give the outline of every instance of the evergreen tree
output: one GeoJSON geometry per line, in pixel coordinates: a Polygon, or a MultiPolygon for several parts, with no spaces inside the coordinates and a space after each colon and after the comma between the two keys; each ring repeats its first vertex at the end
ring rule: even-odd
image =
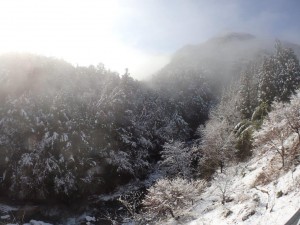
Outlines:
{"type": "Polygon", "coordinates": [[[276,79],[277,80],[275,57],[271,56],[273,57],[265,58],[259,72],[259,89],[258,94],[259,102],[265,102],[269,104],[273,101],[278,94],[277,85],[276,79]]]}
{"type": "Polygon", "coordinates": [[[259,101],[268,103],[269,105],[276,99],[280,101],[288,101],[291,94],[294,94],[300,83],[300,70],[299,61],[296,56],[292,49],[287,49],[283,47],[281,43],[277,41],[275,46],[276,50],[276,54],[265,59],[260,70],[259,79],[259,101]]]}
{"type": "Polygon", "coordinates": [[[241,75],[240,88],[239,94],[240,96],[240,100],[239,109],[241,113],[242,118],[245,119],[250,119],[253,112],[255,108],[258,104],[257,99],[258,101],[258,86],[257,88],[258,81],[257,77],[258,73],[257,65],[253,63],[250,63],[245,70],[241,75]]]}
{"type": "Polygon", "coordinates": [[[290,96],[293,94],[295,94],[295,90],[299,87],[300,81],[300,70],[299,61],[293,50],[284,48],[281,43],[278,40],[275,45],[276,49],[276,53],[275,60],[276,64],[277,82],[278,100],[283,101],[288,101],[290,96]]]}

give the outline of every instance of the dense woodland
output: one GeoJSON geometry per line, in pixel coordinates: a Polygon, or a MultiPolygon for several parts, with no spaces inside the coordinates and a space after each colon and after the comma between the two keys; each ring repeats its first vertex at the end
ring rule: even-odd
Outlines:
{"type": "MultiPolygon", "coordinates": [[[[239,70],[239,77],[233,82],[225,82],[222,86],[218,77],[209,76],[205,69],[162,70],[146,82],[134,80],[127,69],[122,76],[107,69],[102,65],[86,67],[75,67],[61,60],[32,55],[4,55],[0,59],[0,157],[1,193],[15,199],[42,201],[49,199],[60,201],[76,201],[87,196],[108,193],[130,181],[146,179],[150,174],[159,172],[165,176],[152,186],[143,198],[142,206],[143,219],[133,213],[129,201],[122,200],[135,220],[156,219],[166,216],[176,217],[176,211],[193,200],[193,195],[200,193],[215,171],[222,170],[231,163],[248,160],[257,144],[270,144],[270,150],[274,150],[274,139],[283,144],[282,137],[288,137],[291,132],[299,133],[299,109],[294,105],[300,101],[296,96],[292,97],[300,86],[300,70],[299,61],[293,50],[285,47],[278,41],[275,45],[274,51],[247,62],[239,70]],[[167,192],[185,193],[175,204],[161,196],[168,186],[167,192]],[[280,123],[286,114],[287,122],[277,129],[269,127],[280,123]],[[283,113],[288,107],[292,108],[283,113]]],[[[292,154],[288,154],[283,147],[275,151],[281,155],[283,167],[296,158],[298,148],[292,154]]]]}
{"type": "Polygon", "coordinates": [[[131,179],[145,177],[151,169],[151,164],[155,163],[160,157],[161,146],[166,142],[172,140],[178,140],[183,141],[191,139],[195,125],[204,121],[212,98],[207,91],[208,87],[203,78],[198,76],[182,77],[165,89],[153,90],[144,83],[134,80],[127,71],[124,75],[120,76],[107,70],[101,65],[94,67],[74,67],[62,61],[42,57],[26,55],[11,55],[1,59],[1,152],[1,173],[3,177],[2,188],[15,197],[24,199],[45,199],[49,196],[53,196],[70,198],[79,197],[85,194],[102,193],[112,191],[116,186],[126,183],[131,179]],[[178,87],[179,82],[183,87],[178,87]]]}

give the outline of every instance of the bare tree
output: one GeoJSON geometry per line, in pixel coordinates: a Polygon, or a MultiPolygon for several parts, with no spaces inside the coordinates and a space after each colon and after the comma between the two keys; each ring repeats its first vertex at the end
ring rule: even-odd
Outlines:
{"type": "Polygon", "coordinates": [[[230,161],[234,156],[235,151],[234,149],[235,141],[235,137],[233,132],[228,128],[228,125],[225,120],[220,122],[215,120],[210,120],[206,125],[206,126],[202,133],[202,139],[201,148],[203,155],[204,166],[212,167],[219,166],[222,174],[226,162],[230,161]]]}
{"type": "Polygon", "coordinates": [[[139,216],[137,213],[137,208],[140,206],[141,202],[141,198],[143,194],[143,192],[138,191],[134,191],[129,194],[125,195],[119,197],[118,201],[123,204],[126,209],[130,215],[134,220],[137,220],[139,216]]]}
{"type": "Polygon", "coordinates": [[[210,118],[205,125],[198,128],[198,132],[201,138],[200,150],[203,156],[202,159],[202,166],[212,169],[219,167],[222,173],[226,162],[232,161],[235,157],[236,149],[235,150],[236,143],[236,139],[235,135],[233,131],[236,124],[240,121],[241,117],[239,110],[237,108],[239,100],[239,97],[236,93],[236,88],[237,87],[233,86],[226,91],[223,95],[222,99],[220,103],[216,108],[212,110],[210,114],[210,118]]]}
{"type": "Polygon", "coordinates": [[[214,178],[215,182],[217,186],[217,192],[221,199],[221,202],[223,205],[230,200],[229,197],[229,196],[232,191],[232,186],[233,182],[232,179],[236,174],[236,170],[234,169],[228,169],[223,173],[217,174],[214,178]]]}
{"type": "Polygon", "coordinates": [[[201,193],[206,186],[206,182],[202,180],[194,181],[189,181],[181,178],[177,178],[172,180],[164,179],[158,180],[155,185],[148,189],[148,193],[143,201],[143,205],[145,210],[144,216],[148,217],[151,219],[159,219],[171,215],[174,219],[178,218],[178,213],[183,210],[183,208],[193,204],[194,199],[196,199],[201,193]]]}
{"type": "Polygon", "coordinates": [[[284,115],[288,125],[292,131],[296,133],[298,137],[298,144],[300,144],[300,98],[300,94],[298,91],[297,95],[292,96],[291,99],[290,103],[284,104],[283,107],[284,115]]]}
{"type": "Polygon", "coordinates": [[[269,113],[268,118],[264,122],[261,129],[254,134],[255,141],[255,145],[261,147],[266,146],[268,150],[274,151],[281,156],[282,163],[282,167],[286,166],[285,165],[285,160],[288,153],[288,149],[286,145],[286,141],[292,132],[291,128],[288,125],[288,121],[285,114],[285,104],[276,102],[272,105],[274,110],[269,113]]]}

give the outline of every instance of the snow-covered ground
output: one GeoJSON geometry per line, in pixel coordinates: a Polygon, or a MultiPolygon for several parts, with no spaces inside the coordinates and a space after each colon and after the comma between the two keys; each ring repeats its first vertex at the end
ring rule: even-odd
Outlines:
{"type": "MultiPolygon", "coordinates": [[[[185,224],[192,225],[231,225],[235,224],[248,225],[283,225],[293,216],[300,207],[300,165],[296,166],[292,166],[285,170],[280,169],[281,165],[280,158],[273,152],[267,152],[256,156],[248,162],[242,163],[228,167],[224,174],[216,173],[209,185],[201,195],[201,198],[188,209],[182,212],[178,220],[172,219],[161,224],[170,225],[185,224]],[[226,199],[226,203],[222,205],[222,198],[224,195],[226,199]],[[266,182],[266,180],[271,180],[271,182],[266,182]]],[[[2,217],[9,211],[15,210],[15,208],[0,204],[0,208],[3,222],[10,218],[2,217]]],[[[33,220],[27,224],[34,225],[48,225],[49,223],[33,220]]],[[[85,224],[91,224],[95,221],[95,217],[85,217],[85,224]]]]}
{"type": "Polygon", "coordinates": [[[189,209],[183,212],[179,220],[170,219],[166,224],[211,225],[230,225],[234,224],[253,225],[283,225],[295,214],[300,207],[300,166],[294,166],[286,170],[280,169],[280,159],[273,152],[268,152],[255,157],[246,163],[241,163],[237,165],[227,168],[226,175],[216,174],[215,178],[201,196],[201,199],[189,209]],[[221,189],[225,194],[227,201],[224,205],[221,203],[222,195],[221,189]],[[263,184],[264,178],[273,180],[267,184],[263,184]],[[267,176],[260,175],[265,173],[267,176]]]}

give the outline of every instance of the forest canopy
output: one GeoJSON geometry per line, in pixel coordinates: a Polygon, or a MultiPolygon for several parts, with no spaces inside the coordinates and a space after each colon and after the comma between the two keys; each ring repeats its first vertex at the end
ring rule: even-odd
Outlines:
{"type": "Polygon", "coordinates": [[[207,85],[203,82],[204,78],[193,75],[188,77],[182,76],[163,90],[150,88],[147,84],[133,79],[127,71],[121,76],[106,69],[101,63],[96,67],[75,67],[61,60],[32,55],[7,55],[0,59],[1,82],[0,131],[0,145],[1,163],[0,172],[3,176],[2,188],[9,191],[10,195],[19,198],[44,199],[51,195],[70,197],[75,196],[79,197],[84,193],[105,193],[133,178],[140,178],[148,174],[151,168],[150,164],[160,158],[159,153],[164,143],[172,139],[182,141],[190,139],[197,124],[205,120],[210,104],[210,99],[207,85]],[[182,83],[182,87],[178,87],[178,82],[182,83]]]}

